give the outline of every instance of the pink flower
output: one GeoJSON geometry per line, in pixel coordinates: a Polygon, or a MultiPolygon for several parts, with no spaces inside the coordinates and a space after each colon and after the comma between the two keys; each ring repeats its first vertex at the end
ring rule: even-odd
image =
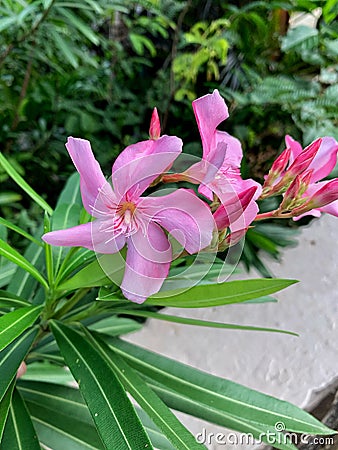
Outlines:
{"type": "Polygon", "coordinates": [[[167,195],[148,197],[141,196],[154,180],[167,169],[181,152],[182,143],[179,138],[172,136],[164,136],[156,139],[158,128],[155,126],[154,139],[137,143],[129,146],[117,157],[112,169],[112,186],[105,178],[98,163],[93,156],[89,141],[70,137],[66,146],[76,168],[80,174],[80,182],[83,204],[87,211],[97,220],[64,230],[54,231],[44,235],[43,240],[52,245],[85,247],[100,253],[116,253],[127,245],[126,265],[121,288],[126,298],[141,304],[149,296],[159,291],[168,273],[172,257],[171,245],[163,229],[167,230],[189,253],[196,253],[210,244],[214,227],[214,221],[209,207],[190,190],[179,189],[167,195]]]}
{"type": "Polygon", "coordinates": [[[221,223],[221,212],[225,213],[224,219],[230,215],[226,213],[226,205],[237,196],[237,211],[242,211],[238,218],[230,222],[230,228],[233,233],[243,229],[242,235],[258,213],[258,207],[255,201],[260,195],[262,189],[260,184],[251,179],[243,180],[240,173],[240,166],[243,155],[240,141],[226,132],[217,129],[220,123],[229,117],[228,109],[217,89],[211,94],[206,95],[193,102],[193,108],[201,137],[203,149],[203,156],[202,161],[191,166],[184,174],[200,182],[199,192],[206,196],[211,201],[214,193],[225,207],[219,211],[218,217],[221,223]],[[249,191],[253,194],[244,209],[239,198],[241,193],[249,191]]]}
{"type": "MultiPolygon", "coordinates": [[[[319,140],[320,144],[315,154],[307,168],[307,172],[311,171],[312,174],[309,181],[308,186],[302,197],[310,200],[304,206],[294,210],[300,212],[298,216],[293,219],[296,220],[306,215],[312,215],[319,218],[322,212],[328,213],[338,217],[337,179],[329,181],[317,182],[328,176],[335,166],[337,161],[338,147],[337,141],[331,137],[325,137],[314,142],[308,148],[313,147],[319,140]],[[305,208],[307,204],[307,211],[303,212],[305,208]]],[[[291,149],[290,164],[294,165],[296,160],[306,151],[302,149],[300,144],[291,137],[287,135],[285,139],[287,146],[291,149]]]]}

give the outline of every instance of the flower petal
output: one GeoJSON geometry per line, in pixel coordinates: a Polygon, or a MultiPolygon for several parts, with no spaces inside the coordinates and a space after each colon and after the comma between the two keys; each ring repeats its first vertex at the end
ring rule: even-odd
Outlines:
{"type": "Polygon", "coordinates": [[[126,298],[137,303],[143,303],[149,296],[158,292],[169,272],[170,265],[170,261],[162,263],[157,262],[158,257],[158,253],[162,252],[166,253],[171,250],[169,242],[163,231],[156,223],[149,222],[146,236],[141,230],[136,233],[127,239],[127,245],[128,245],[125,271],[121,287],[123,293],[126,298]],[[146,249],[147,259],[137,248],[146,249]],[[150,256],[154,254],[153,260],[150,256]]]}
{"type": "Polygon", "coordinates": [[[290,148],[291,151],[289,164],[290,166],[303,150],[301,144],[294,139],[289,135],[286,135],[285,138],[286,147],[289,148],[290,148]]]}
{"type": "Polygon", "coordinates": [[[125,237],[121,235],[114,237],[112,233],[108,234],[104,231],[101,230],[102,226],[105,222],[98,220],[88,223],[79,225],[68,229],[49,232],[43,235],[42,238],[48,244],[56,246],[77,247],[84,247],[97,252],[98,253],[115,253],[123,247],[125,243],[125,237]]]}
{"type": "Polygon", "coordinates": [[[185,189],[178,189],[170,194],[159,197],[150,197],[142,198],[140,205],[144,212],[164,228],[190,253],[195,253],[206,247],[211,243],[213,230],[216,228],[214,220],[210,210],[206,203],[199,199],[193,191],[185,189]]]}
{"type": "Polygon", "coordinates": [[[90,142],[86,140],[77,138],[69,137],[67,142],[66,147],[75,166],[80,175],[80,184],[83,204],[88,213],[95,217],[99,216],[93,211],[93,205],[100,204],[100,209],[104,208],[105,203],[98,200],[99,195],[104,189],[105,193],[105,197],[110,195],[112,191],[111,187],[105,178],[98,162],[94,157],[91,147],[90,142]]]}
{"type": "Polygon", "coordinates": [[[315,182],[320,180],[328,176],[334,168],[336,164],[337,160],[338,146],[338,142],[334,138],[330,137],[324,137],[317,153],[309,167],[309,170],[313,169],[314,171],[310,182],[315,182]]]}
{"type": "Polygon", "coordinates": [[[141,142],[128,146],[117,158],[112,169],[112,178],[114,189],[121,196],[128,195],[132,197],[141,195],[157,177],[169,169],[174,161],[182,150],[182,140],[174,136],[164,136],[156,140],[149,140],[141,142]]]}
{"type": "Polygon", "coordinates": [[[215,134],[217,126],[229,117],[228,110],[224,100],[219,93],[218,90],[214,90],[212,94],[209,94],[195,100],[192,104],[201,137],[203,148],[203,157],[205,160],[212,149],[217,147],[216,137],[215,134]]]}

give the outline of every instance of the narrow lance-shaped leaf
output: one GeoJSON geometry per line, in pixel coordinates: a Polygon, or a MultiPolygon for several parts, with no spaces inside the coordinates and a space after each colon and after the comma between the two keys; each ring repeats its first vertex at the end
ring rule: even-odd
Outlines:
{"type": "Polygon", "coordinates": [[[42,242],[38,240],[27,232],[19,227],[15,225],[9,221],[1,217],[0,218],[0,224],[3,225],[21,235],[27,239],[33,242],[37,245],[39,246],[43,246],[43,244],[42,242]]]}
{"type": "Polygon", "coordinates": [[[34,324],[43,308],[44,307],[34,307],[30,306],[15,310],[6,314],[0,318],[0,351],[6,347],[15,339],[19,336],[29,327],[34,324]]]}
{"type": "Polygon", "coordinates": [[[20,336],[8,346],[0,352],[0,402],[8,389],[12,381],[15,377],[21,363],[23,361],[31,347],[38,332],[38,328],[33,328],[20,336]]]}
{"type": "Polygon", "coordinates": [[[30,303],[28,302],[22,298],[10,292],[4,290],[0,290],[0,308],[21,308],[26,306],[30,306],[30,303]]]}
{"type": "Polygon", "coordinates": [[[240,418],[269,426],[274,426],[276,422],[281,421],[285,424],[286,429],[295,432],[315,434],[332,434],[331,430],[303,410],[291,404],[253,390],[228,380],[217,377],[177,362],[123,341],[116,339],[112,347],[117,351],[136,369],[148,377],[191,399],[207,405],[211,405],[221,411],[231,411],[231,414],[240,418]]]}
{"type": "Polygon", "coordinates": [[[282,333],[297,336],[297,334],[293,332],[279,329],[250,326],[232,324],[201,320],[165,314],[158,313],[151,311],[146,310],[122,309],[118,308],[114,309],[114,313],[119,314],[126,314],[138,317],[152,318],[165,321],[189,325],[207,327],[223,329],[231,329],[253,331],[262,331],[269,332],[282,333]]]}
{"type": "Polygon", "coordinates": [[[242,302],[263,296],[268,295],[281,290],[297,282],[296,280],[278,279],[251,279],[247,280],[237,280],[218,284],[202,285],[194,287],[188,290],[166,291],[160,292],[150,297],[145,303],[147,305],[167,306],[189,308],[198,308],[216,306],[242,302]]]}
{"type": "Polygon", "coordinates": [[[78,383],[82,394],[87,404],[102,440],[106,447],[123,450],[144,450],[144,448],[153,448],[144,430],[132,404],[129,400],[124,389],[109,365],[96,348],[78,332],[67,326],[57,321],[50,321],[51,328],[66,362],[78,383]]]}
{"type": "Polygon", "coordinates": [[[89,335],[88,340],[94,341],[102,354],[107,360],[114,371],[122,383],[139,405],[149,416],[162,432],[172,443],[175,447],[181,450],[198,450],[205,447],[197,443],[194,437],[182,424],[176,417],[160,399],[149,387],[144,381],[117,353],[109,349],[105,343],[101,341],[97,333],[94,339],[87,331],[85,336],[89,335]]]}
{"type": "Polygon", "coordinates": [[[5,426],[11,401],[12,396],[15,383],[15,380],[13,380],[2,399],[0,403],[0,441],[1,443],[3,433],[5,426]]]}
{"type": "Polygon", "coordinates": [[[7,449],[16,450],[41,450],[35,430],[25,404],[18,391],[14,389],[11,405],[8,416],[0,447],[1,450],[9,450],[7,449]]]}
{"type": "Polygon", "coordinates": [[[15,169],[0,152],[0,164],[3,168],[14,181],[33,199],[36,203],[50,215],[52,214],[53,210],[42,197],[37,194],[28,184],[18,173],[15,169]]]}
{"type": "Polygon", "coordinates": [[[48,288],[48,283],[38,270],[28,261],[17,251],[4,241],[0,239],[0,254],[7,258],[9,260],[13,262],[20,267],[31,274],[37,281],[41,283],[44,287],[48,288]]]}

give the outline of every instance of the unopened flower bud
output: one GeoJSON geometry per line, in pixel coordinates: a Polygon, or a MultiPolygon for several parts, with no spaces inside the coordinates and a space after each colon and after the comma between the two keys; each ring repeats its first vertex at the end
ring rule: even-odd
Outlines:
{"type": "Polygon", "coordinates": [[[304,149],[302,153],[299,154],[293,163],[287,171],[286,176],[291,179],[299,174],[304,172],[309,167],[316,155],[320,147],[322,142],[321,137],[304,149]]]}
{"type": "Polygon", "coordinates": [[[272,185],[277,178],[281,175],[286,168],[291,154],[291,149],[287,148],[279,155],[272,165],[271,169],[270,170],[264,183],[263,189],[268,187],[272,185]]]}
{"type": "Polygon", "coordinates": [[[161,128],[160,121],[158,113],[156,106],[153,111],[150,124],[149,133],[150,139],[156,140],[160,137],[161,133],[161,128]]]}
{"type": "Polygon", "coordinates": [[[338,200],[338,177],[328,182],[320,189],[309,199],[309,203],[310,203],[312,208],[319,208],[338,200]]]}

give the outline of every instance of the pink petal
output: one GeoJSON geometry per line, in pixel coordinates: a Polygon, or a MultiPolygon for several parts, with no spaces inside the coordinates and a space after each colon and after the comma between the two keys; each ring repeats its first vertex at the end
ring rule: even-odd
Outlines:
{"type": "Polygon", "coordinates": [[[227,145],[227,149],[223,164],[223,167],[231,167],[238,168],[240,167],[243,154],[241,143],[238,139],[223,131],[216,131],[216,143],[217,145],[221,142],[227,145]]]}
{"type": "MultiPolygon", "coordinates": [[[[93,210],[93,205],[97,202],[99,194],[103,188],[106,192],[106,195],[110,195],[111,191],[111,187],[105,178],[97,161],[94,157],[89,141],[77,138],[69,137],[67,142],[66,147],[75,166],[80,175],[80,184],[83,204],[88,213],[96,217],[98,217],[93,210]]],[[[103,206],[99,201],[101,209],[103,206]]]]}
{"type": "Polygon", "coordinates": [[[114,189],[121,196],[128,195],[132,197],[141,195],[157,177],[168,170],[182,150],[182,140],[174,136],[164,136],[156,140],[150,140],[141,142],[128,146],[117,158],[112,169],[112,177],[114,189]]]}
{"type": "Polygon", "coordinates": [[[203,184],[205,185],[212,182],[223,163],[226,155],[227,146],[224,142],[220,142],[215,148],[211,150],[207,157],[189,167],[184,173],[186,175],[192,179],[191,181],[197,184],[203,184]]]}
{"type": "Polygon", "coordinates": [[[318,152],[309,167],[309,168],[314,170],[311,180],[311,182],[315,182],[320,180],[328,176],[334,168],[336,164],[337,160],[338,146],[338,142],[334,138],[330,137],[324,137],[318,152]]]}
{"type": "Polygon", "coordinates": [[[226,202],[219,207],[214,214],[214,218],[216,222],[218,230],[222,230],[232,225],[231,224],[237,221],[244,213],[247,208],[250,207],[251,202],[254,202],[253,198],[257,189],[254,185],[246,190],[240,193],[235,195],[228,198],[226,202]]]}
{"type": "Polygon", "coordinates": [[[286,147],[289,148],[290,148],[291,152],[290,156],[290,160],[289,164],[291,165],[296,158],[303,150],[301,144],[290,136],[286,134],[285,139],[286,147]]]}
{"type": "Polygon", "coordinates": [[[56,246],[75,247],[84,247],[97,252],[98,253],[115,253],[123,247],[125,243],[125,237],[121,235],[114,238],[112,233],[108,233],[102,230],[102,225],[104,225],[104,221],[97,220],[89,223],[79,225],[68,229],[49,232],[43,235],[42,238],[48,244],[56,246]]]}
{"type": "Polygon", "coordinates": [[[212,235],[215,225],[214,219],[208,206],[201,200],[196,195],[193,191],[184,189],[178,189],[170,194],[158,197],[152,197],[142,198],[141,206],[146,214],[168,231],[189,253],[195,253],[206,247],[211,243],[212,235]]]}
{"type": "Polygon", "coordinates": [[[192,102],[193,109],[196,119],[201,137],[203,148],[203,158],[206,158],[213,147],[217,147],[217,144],[215,134],[216,129],[219,124],[228,118],[228,109],[223,99],[217,89],[211,94],[206,95],[192,102]]]}
{"type": "Polygon", "coordinates": [[[169,242],[163,231],[158,225],[150,222],[148,225],[147,236],[141,230],[136,233],[127,239],[128,251],[127,249],[126,266],[121,288],[123,293],[126,298],[137,303],[143,303],[149,296],[158,292],[169,272],[170,262],[157,263],[158,253],[171,251],[169,242]],[[139,252],[138,248],[143,248],[142,254],[139,252]],[[144,250],[147,249],[145,252],[148,257],[144,257],[144,250]],[[154,254],[153,260],[150,256],[154,254]]]}

